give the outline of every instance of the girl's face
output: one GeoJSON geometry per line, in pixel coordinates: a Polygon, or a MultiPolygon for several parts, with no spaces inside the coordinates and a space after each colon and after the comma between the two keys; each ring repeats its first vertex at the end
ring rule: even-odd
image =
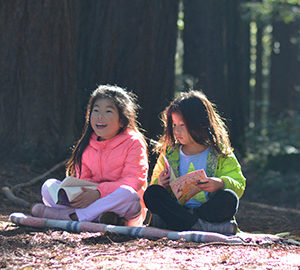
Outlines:
{"type": "Polygon", "coordinates": [[[96,100],[94,105],[92,109],[90,121],[92,127],[95,133],[104,140],[107,140],[112,138],[118,134],[123,125],[121,124],[118,110],[115,104],[109,99],[101,98],[96,100]]]}
{"type": "Polygon", "coordinates": [[[173,133],[175,137],[182,145],[186,145],[186,146],[195,144],[196,143],[190,135],[188,131],[181,113],[173,113],[171,114],[173,126],[173,133]]]}

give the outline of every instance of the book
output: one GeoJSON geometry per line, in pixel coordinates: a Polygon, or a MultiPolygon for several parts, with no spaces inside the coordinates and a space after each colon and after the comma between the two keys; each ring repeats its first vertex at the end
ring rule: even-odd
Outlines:
{"type": "Polygon", "coordinates": [[[189,173],[180,177],[176,178],[175,174],[166,157],[163,155],[164,160],[166,168],[170,173],[170,186],[172,190],[172,191],[179,202],[179,203],[183,205],[185,203],[198,193],[202,191],[201,184],[206,183],[207,181],[207,177],[204,169],[196,170],[189,173]]]}
{"type": "Polygon", "coordinates": [[[55,203],[58,204],[69,205],[76,197],[82,193],[82,189],[81,188],[83,187],[91,189],[96,190],[98,186],[98,184],[90,181],[69,176],[64,179],[60,184],[56,184],[54,183],[48,186],[48,190],[50,195],[55,203]]]}

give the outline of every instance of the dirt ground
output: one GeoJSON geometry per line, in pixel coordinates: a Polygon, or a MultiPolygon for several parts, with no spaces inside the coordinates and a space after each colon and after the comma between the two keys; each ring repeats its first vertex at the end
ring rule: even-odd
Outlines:
{"type": "MultiPolygon", "coordinates": [[[[0,193],[0,268],[7,269],[195,269],[300,269],[300,246],[289,244],[267,244],[239,246],[218,244],[214,243],[210,244],[189,243],[185,241],[173,241],[166,239],[155,240],[139,239],[116,235],[109,233],[83,233],[77,234],[58,230],[48,229],[43,230],[25,227],[19,227],[9,222],[9,214],[13,212],[20,212],[29,213],[29,209],[14,204],[0,193]]],[[[281,208],[255,202],[250,202],[242,199],[237,217],[240,229],[245,232],[279,234],[284,232],[286,237],[300,241],[300,209],[281,208]]],[[[17,184],[24,183],[45,172],[47,169],[34,169],[28,165],[16,164],[2,164],[0,170],[0,181],[1,187],[6,186],[12,187],[17,184]]],[[[39,189],[43,180],[39,180],[35,185],[25,188],[17,195],[32,203],[40,201],[39,189]]],[[[64,176],[63,167],[45,178],[55,177],[60,178],[64,176]]]]}

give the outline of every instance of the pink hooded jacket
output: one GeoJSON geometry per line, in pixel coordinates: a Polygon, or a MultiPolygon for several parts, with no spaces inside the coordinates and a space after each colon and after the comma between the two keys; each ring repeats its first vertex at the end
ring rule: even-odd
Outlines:
{"type": "Polygon", "coordinates": [[[145,206],[143,200],[143,195],[147,185],[148,164],[147,151],[146,145],[140,134],[130,129],[128,129],[108,140],[98,141],[96,133],[92,133],[89,144],[84,151],[82,157],[82,162],[81,175],[79,176],[79,171],[77,170],[76,177],[90,181],[97,183],[99,183],[98,189],[100,192],[103,198],[114,191],[122,185],[127,185],[132,187],[139,195],[141,199],[141,205],[145,213],[145,206]]]}

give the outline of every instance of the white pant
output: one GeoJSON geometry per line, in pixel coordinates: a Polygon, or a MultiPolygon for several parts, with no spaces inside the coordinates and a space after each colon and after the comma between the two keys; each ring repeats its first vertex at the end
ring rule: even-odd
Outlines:
{"type": "MultiPolygon", "coordinates": [[[[79,221],[92,221],[99,217],[102,213],[107,212],[113,212],[126,219],[127,220],[131,220],[139,216],[141,211],[140,197],[137,193],[133,188],[129,186],[123,185],[110,194],[104,197],[97,200],[85,208],[79,208],[75,209],[75,211],[79,221]]],[[[70,208],[70,207],[62,205],[55,204],[55,203],[49,193],[48,189],[49,185],[59,185],[61,181],[54,179],[49,179],[43,184],[41,192],[43,201],[46,206],[57,208],[70,208]]]]}

